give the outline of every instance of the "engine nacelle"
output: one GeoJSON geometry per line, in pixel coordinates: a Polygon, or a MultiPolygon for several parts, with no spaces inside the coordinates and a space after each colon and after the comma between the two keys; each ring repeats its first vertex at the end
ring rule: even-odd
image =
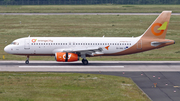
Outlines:
{"type": "Polygon", "coordinates": [[[69,62],[78,61],[79,59],[78,55],[74,53],[58,52],[56,54],[55,52],[55,57],[56,61],[61,62],[69,62]]]}

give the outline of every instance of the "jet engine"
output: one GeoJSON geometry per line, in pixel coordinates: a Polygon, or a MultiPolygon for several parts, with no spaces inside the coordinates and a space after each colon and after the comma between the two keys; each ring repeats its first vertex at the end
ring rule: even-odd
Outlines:
{"type": "Polygon", "coordinates": [[[79,59],[78,55],[74,53],[58,52],[56,54],[55,52],[55,57],[56,61],[61,62],[69,62],[78,61],[79,59]]]}

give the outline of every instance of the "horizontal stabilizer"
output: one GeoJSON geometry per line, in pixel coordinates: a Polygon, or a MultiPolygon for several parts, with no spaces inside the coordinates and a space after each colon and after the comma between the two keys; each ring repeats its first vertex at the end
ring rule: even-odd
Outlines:
{"type": "Polygon", "coordinates": [[[155,42],[151,42],[151,46],[155,46],[155,47],[160,45],[163,44],[173,42],[171,41],[167,41],[159,42],[153,41],[155,42]]]}

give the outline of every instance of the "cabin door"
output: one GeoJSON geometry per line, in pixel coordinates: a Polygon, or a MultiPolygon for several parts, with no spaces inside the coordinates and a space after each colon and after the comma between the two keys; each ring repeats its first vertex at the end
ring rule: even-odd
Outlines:
{"type": "Polygon", "coordinates": [[[24,49],[30,49],[30,40],[28,39],[23,40],[25,41],[24,45],[24,49]]]}

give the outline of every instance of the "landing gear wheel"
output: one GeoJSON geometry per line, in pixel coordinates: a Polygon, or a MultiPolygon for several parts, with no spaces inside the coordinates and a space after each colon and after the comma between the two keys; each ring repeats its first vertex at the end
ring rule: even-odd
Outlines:
{"type": "Polygon", "coordinates": [[[28,64],[29,64],[29,60],[26,60],[25,63],[28,64]]]}
{"type": "Polygon", "coordinates": [[[27,55],[27,60],[26,58],[25,64],[29,64],[29,55],[27,55]]]}
{"type": "Polygon", "coordinates": [[[84,59],[83,58],[82,62],[85,66],[86,65],[88,64],[88,60],[84,59]]]}

